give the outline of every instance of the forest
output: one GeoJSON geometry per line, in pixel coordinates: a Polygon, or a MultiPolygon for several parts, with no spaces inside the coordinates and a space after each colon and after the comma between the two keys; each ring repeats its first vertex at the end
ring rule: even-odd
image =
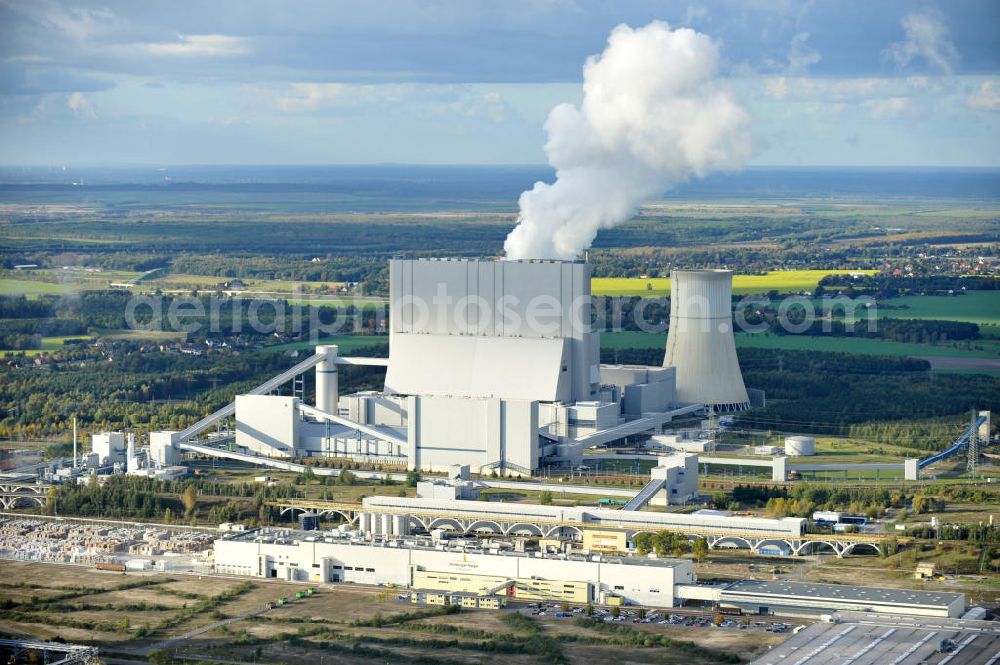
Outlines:
{"type": "MultiPolygon", "coordinates": [[[[739,348],[738,356],[747,387],[765,390],[767,406],[739,415],[740,426],[769,430],[784,430],[848,436],[854,427],[868,423],[874,430],[890,432],[888,439],[902,441],[911,447],[933,450],[940,448],[940,439],[890,430],[885,423],[933,418],[966,413],[973,408],[1000,410],[1000,378],[983,375],[934,374],[926,360],[856,354],[748,348],[739,348]]],[[[658,365],[662,363],[663,349],[603,349],[601,362],[610,362],[658,365]]]]}

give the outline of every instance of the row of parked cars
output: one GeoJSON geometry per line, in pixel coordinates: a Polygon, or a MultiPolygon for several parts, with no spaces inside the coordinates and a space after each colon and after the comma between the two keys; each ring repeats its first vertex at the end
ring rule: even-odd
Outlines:
{"type": "Polygon", "coordinates": [[[531,603],[526,606],[532,616],[553,616],[557,618],[568,618],[578,616],[582,616],[585,612],[584,607],[572,607],[567,611],[561,610],[562,605],[539,603],[531,603]]]}
{"type": "MultiPolygon", "coordinates": [[[[651,610],[641,617],[639,611],[630,609],[620,609],[618,616],[614,616],[611,611],[603,608],[593,608],[593,617],[608,623],[623,623],[673,625],[701,628],[713,627],[740,630],[764,630],[768,632],[783,633],[790,631],[794,626],[786,623],[761,621],[750,622],[746,620],[726,617],[717,624],[713,617],[670,614],[662,616],[657,610],[651,610]]],[[[526,606],[527,613],[533,616],[550,616],[556,618],[570,618],[585,615],[584,607],[570,607],[567,612],[558,604],[531,603],[526,606]]]]}

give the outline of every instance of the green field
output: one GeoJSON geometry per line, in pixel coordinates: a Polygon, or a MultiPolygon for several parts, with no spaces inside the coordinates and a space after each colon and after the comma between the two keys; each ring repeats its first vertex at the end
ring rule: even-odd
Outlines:
{"type": "MultiPolygon", "coordinates": [[[[769,334],[737,333],[735,337],[737,347],[837,352],[861,354],[896,356],[936,356],[982,358],[996,358],[996,354],[985,351],[969,350],[947,346],[896,342],[856,337],[823,337],[800,335],[777,336],[769,334]]],[[[656,334],[628,331],[615,332],[605,332],[601,334],[601,346],[608,349],[639,348],[665,348],[666,334],[656,334]]]]}
{"type": "Polygon", "coordinates": [[[1000,325],[1000,290],[992,291],[971,291],[959,296],[906,296],[890,299],[879,303],[879,316],[885,318],[914,319],[927,319],[957,321],[963,321],[994,326],[1000,325]]]}
{"type": "MultiPolygon", "coordinates": [[[[113,270],[94,272],[48,269],[43,269],[30,272],[32,279],[10,278],[0,278],[0,295],[58,295],[83,290],[96,290],[108,288],[110,283],[135,283],[134,291],[141,292],[180,290],[202,290],[215,291],[232,278],[172,273],[155,276],[150,279],[138,280],[144,274],[139,272],[113,270]]],[[[343,286],[343,282],[313,282],[271,279],[243,279],[244,286],[240,290],[246,293],[272,293],[279,294],[312,293],[325,285],[332,296],[343,286]]]]}
{"type": "Polygon", "coordinates": [[[339,346],[339,352],[343,354],[361,348],[382,344],[388,344],[388,336],[354,335],[342,335],[324,338],[315,343],[306,341],[300,342],[294,342],[265,347],[267,351],[311,350],[318,344],[335,344],[339,346]]]}
{"type": "Polygon", "coordinates": [[[875,339],[852,337],[819,337],[799,335],[778,336],[767,334],[746,334],[736,334],[736,346],[744,348],[764,348],[851,353],[860,354],[897,356],[935,356],[981,358],[994,358],[997,356],[986,351],[969,350],[947,346],[897,342],[875,339]]]}
{"type": "Polygon", "coordinates": [[[75,336],[51,337],[43,337],[41,348],[26,350],[0,350],[0,357],[17,354],[32,355],[36,355],[39,353],[57,351],[64,348],[66,340],[90,340],[92,337],[88,335],[73,335],[75,336]]]}
{"type": "MultiPolygon", "coordinates": [[[[312,282],[271,279],[256,279],[247,278],[239,280],[245,285],[238,290],[249,293],[290,293],[307,289],[312,291],[324,286],[334,293],[345,284],[341,282],[312,282]]],[[[173,273],[169,273],[157,277],[145,283],[146,287],[163,289],[178,288],[209,290],[215,290],[235,278],[173,273]]]]}
{"type": "Polygon", "coordinates": [[[72,284],[55,283],[31,280],[9,279],[0,279],[0,295],[10,296],[15,295],[24,295],[30,298],[42,295],[61,295],[72,292],[76,289],[72,284]]]}
{"type": "Polygon", "coordinates": [[[123,339],[137,341],[173,341],[178,340],[182,341],[186,339],[187,334],[182,332],[177,332],[166,330],[121,329],[98,329],[96,331],[100,337],[110,339],[123,339]]]}
{"type": "Polygon", "coordinates": [[[298,298],[284,298],[290,306],[299,305],[304,306],[329,307],[341,309],[352,307],[363,310],[379,310],[388,308],[388,299],[382,299],[370,297],[361,297],[353,298],[341,296],[320,295],[298,298]]]}
{"type": "MultiPolygon", "coordinates": [[[[733,293],[742,295],[766,293],[773,290],[783,293],[798,293],[804,291],[813,291],[824,276],[834,274],[849,274],[853,272],[863,272],[874,275],[875,270],[854,271],[848,270],[790,270],[767,273],[762,275],[733,275],[733,293]]],[[[655,297],[670,296],[670,278],[592,278],[591,283],[592,294],[599,296],[640,296],[655,297]]]]}

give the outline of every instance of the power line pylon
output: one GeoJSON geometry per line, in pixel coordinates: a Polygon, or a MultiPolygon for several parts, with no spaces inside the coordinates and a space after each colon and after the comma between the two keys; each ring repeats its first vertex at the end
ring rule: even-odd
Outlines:
{"type": "Polygon", "coordinates": [[[977,420],[977,411],[973,408],[971,419],[969,432],[968,447],[967,471],[971,477],[975,477],[978,470],[980,451],[977,420]]]}

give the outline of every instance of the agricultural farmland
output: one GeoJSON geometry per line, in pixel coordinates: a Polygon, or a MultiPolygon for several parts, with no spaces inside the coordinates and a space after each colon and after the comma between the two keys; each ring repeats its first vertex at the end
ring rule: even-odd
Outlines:
{"type": "Polygon", "coordinates": [[[1000,289],[990,291],[971,291],[958,296],[905,296],[888,299],[880,303],[879,316],[904,319],[924,319],[962,321],[991,326],[1000,326],[1000,289]]]}
{"type": "MultiPolygon", "coordinates": [[[[788,270],[770,272],[759,275],[734,275],[733,292],[738,295],[760,294],[775,291],[782,293],[800,293],[804,291],[812,292],[818,285],[821,279],[827,275],[859,273],[874,274],[876,270],[788,270]]],[[[591,282],[592,294],[599,296],[626,296],[659,297],[670,296],[670,278],[593,278],[591,282]]]]}

